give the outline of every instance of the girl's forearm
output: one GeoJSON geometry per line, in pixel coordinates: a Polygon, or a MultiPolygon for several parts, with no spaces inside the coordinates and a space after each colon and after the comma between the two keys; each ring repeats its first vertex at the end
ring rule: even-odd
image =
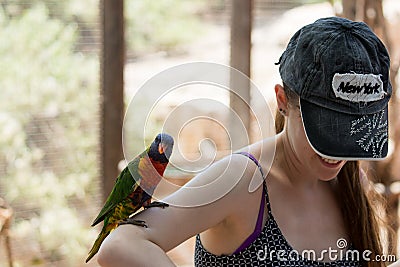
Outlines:
{"type": "Polygon", "coordinates": [[[103,267],[117,267],[150,266],[175,266],[175,265],[162,249],[154,243],[148,240],[139,238],[141,237],[136,235],[136,238],[125,238],[118,235],[122,233],[118,233],[118,234],[106,239],[103,243],[99,251],[98,260],[99,265],[103,267]]]}

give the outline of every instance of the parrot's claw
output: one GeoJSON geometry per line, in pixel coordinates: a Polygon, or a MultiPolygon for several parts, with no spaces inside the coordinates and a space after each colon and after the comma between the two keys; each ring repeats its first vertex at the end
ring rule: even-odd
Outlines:
{"type": "Polygon", "coordinates": [[[121,225],[125,225],[130,224],[140,226],[146,228],[148,228],[147,223],[146,225],[145,221],[141,220],[136,220],[132,218],[128,218],[118,223],[119,227],[121,225]]]}
{"type": "Polygon", "coordinates": [[[145,209],[149,208],[156,207],[164,208],[169,207],[169,204],[161,202],[155,201],[145,206],[143,206],[145,209]]]}

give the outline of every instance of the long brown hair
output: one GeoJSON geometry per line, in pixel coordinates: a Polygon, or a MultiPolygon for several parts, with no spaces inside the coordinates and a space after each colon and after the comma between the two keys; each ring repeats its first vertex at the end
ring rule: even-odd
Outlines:
{"type": "MultiPolygon", "coordinates": [[[[376,255],[383,255],[383,248],[380,235],[381,226],[386,226],[382,218],[378,215],[377,206],[372,204],[378,204],[373,202],[379,202],[381,209],[384,204],[383,198],[371,188],[367,191],[360,176],[360,167],[358,161],[348,161],[342,168],[337,177],[337,198],[339,202],[345,226],[353,249],[359,251],[359,258],[362,266],[371,267],[385,266],[383,262],[373,261],[364,261],[362,255],[363,251],[369,250],[371,253],[368,257],[374,260],[376,255]]],[[[277,110],[275,117],[275,125],[276,133],[283,131],[285,123],[285,117],[277,110]]],[[[300,98],[284,84],[284,88],[288,101],[289,105],[293,105],[300,98]]],[[[389,247],[387,252],[392,254],[391,247],[389,247]]],[[[390,234],[392,229],[386,229],[390,234]]]]}

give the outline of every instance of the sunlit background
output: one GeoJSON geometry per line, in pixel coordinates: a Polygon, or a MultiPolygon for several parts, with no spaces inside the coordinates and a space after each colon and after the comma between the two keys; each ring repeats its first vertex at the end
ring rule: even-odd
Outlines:
{"type": "MultiPolygon", "coordinates": [[[[103,177],[100,164],[102,126],[101,121],[101,16],[99,0],[0,0],[0,267],[39,266],[98,266],[95,259],[88,264],[83,262],[100,228],[89,227],[104,202],[102,178],[114,181],[115,177],[103,177]]],[[[155,0],[125,0],[124,5],[125,33],[124,102],[127,106],[146,81],[165,69],[188,62],[204,61],[230,65],[231,0],[155,0]]],[[[265,99],[252,99],[251,106],[255,109],[265,101],[274,109],[273,85],[280,82],[276,62],[291,36],[298,28],[319,18],[343,13],[342,1],[292,0],[254,0],[251,61],[251,78],[265,99]]],[[[213,161],[230,152],[226,112],[217,105],[196,107],[206,116],[215,120],[198,120],[185,124],[178,142],[187,159],[196,159],[200,153],[213,156],[213,161]],[[209,140],[199,145],[200,140],[209,140]]],[[[222,106],[229,106],[229,95],[226,91],[208,87],[188,86],[162,98],[154,108],[148,122],[145,138],[147,143],[162,130],[166,115],[184,102],[201,98],[211,99],[222,106]]],[[[396,0],[384,0],[383,13],[386,19],[384,29],[377,28],[379,34],[389,36],[394,72],[398,71],[400,38],[398,32],[400,25],[400,2],[396,0]]],[[[392,182],[399,180],[399,172],[392,166],[399,166],[396,151],[396,135],[392,134],[391,148],[394,154],[386,167],[377,165],[368,166],[369,173],[379,182],[392,189],[390,197],[392,209],[397,211],[397,192],[392,182]]],[[[178,266],[192,266],[194,242],[190,240],[168,253],[178,266]]],[[[137,137],[145,130],[130,120],[123,129],[130,139],[129,148],[132,155],[143,151],[143,140],[137,137]]],[[[192,176],[169,169],[166,173],[167,178],[177,184],[183,185],[192,176]]],[[[364,18],[377,16],[376,10],[369,8],[364,18]]],[[[252,142],[261,137],[255,131],[248,133],[252,142]]],[[[152,105],[144,98],[141,105],[152,105]]],[[[177,127],[182,127],[176,116],[177,127]]],[[[137,116],[148,116],[139,112],[137,116]]],[[[173,121],[168,126],[174,128],[173,121]]]]}

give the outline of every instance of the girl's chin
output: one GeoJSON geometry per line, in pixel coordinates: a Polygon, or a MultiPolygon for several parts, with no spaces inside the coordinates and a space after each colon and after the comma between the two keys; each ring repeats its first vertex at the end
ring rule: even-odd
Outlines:
{"type": "Polygon", "coordinates": [[[331,177],[332,176],[324,177],[320,177],[319,180],[322,181],[327,182],[332,180],[336,178],[337,176],[337,174],[335,175],[331,177]]]}
{"type": "Polygon", "coordinates": [[[321,181],[329,181],[335,179],[343,166],[346,162],[343,160],[332,160],[324,158],[318,155],[317,156],[318,160],[320,164],[322,171],[319,176],[321,181]]]}

